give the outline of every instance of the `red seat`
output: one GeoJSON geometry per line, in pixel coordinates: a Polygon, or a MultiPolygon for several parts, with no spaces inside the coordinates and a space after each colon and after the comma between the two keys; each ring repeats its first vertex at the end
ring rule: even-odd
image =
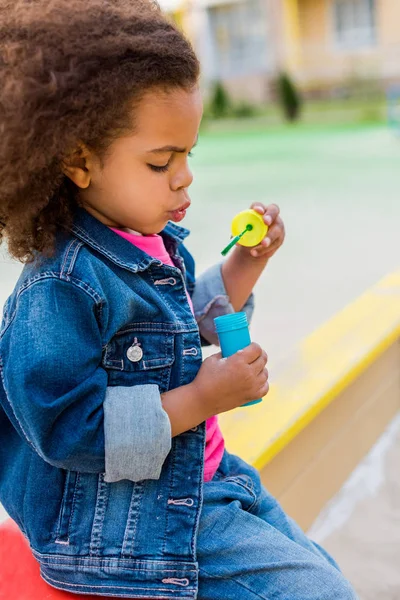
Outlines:
{"type": "Polygon", "coordinates": [[[79,598],[87,600],[99,600],[99,596],[90,595],[74,594],[56,589],[47,584],[40,576],[39,564],[32,555],[29,544],[13,520],[9,519],[0,524],[0,600],[71,600],[79,598]]]}

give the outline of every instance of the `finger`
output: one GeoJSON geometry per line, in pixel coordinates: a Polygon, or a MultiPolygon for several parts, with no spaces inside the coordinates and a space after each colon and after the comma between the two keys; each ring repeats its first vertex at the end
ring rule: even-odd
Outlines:
{"type": "Polygon", "coordinates": [[[267,256],[271,255],[276,252],[277,249],[282,245],[283,241],[283,239],[279,238],[273,242],[268,248],[264,248],[264,252],[267,256]]]}
{"type": "Polygon", "coordinates": [[[285,235],[285,230],[284,223],[279,215],[276,220],[271,227],[269,227],[267,234],[261,242],[260,245],[266,247],[271,246],[274,241],[278,239],[284,239],[285,235]]]}
{"type": "Polygon", "coordinates": [[[269,226],[277,219],[280,212],[280,208],[275,204],[273,204],[266,206],[260,202],[256,202],[251,204],[250,208],[254,210],[260,214],[263,215],[263,219],[265,223],[269,226]]]}
{"type": "Polygon", "coordinates": [[[262,366],[259,362],[259,368],[261,365],[261,368],[257,371],[256,376],[257,380],[258,378],[260,382],[264,383],[269,377],[269,372],[265,365],[265,362],[262,366]]]}
{"type": "Polygon", "coordinates": [[[252,256],[257,259],[266,258],[271,258],[282,244],[283,243],[279,240],[275,241],[270,247],[262,249],[255,254],[254,255],[252,251],[252,256]]]}
{"type": "Polygon", "coordinates": [[[250,208],[263,215],[266,211],[267,210],[267,206],[260,202],[255,202],[251,204],[250,208]]]}
{"type": "Polygon", "coordinates": [[[259,250],[265,249],[271,247],[273,243],[277,240],[281,239],[283,236],[283,227],[279,224],[275,224],[270,227],[268,231],[268,235],[262,240],[258,246],[259,250]]]}
{"type": "Polygon", "coordinates": [[[267,225],[271,225],[278,217],[280,213],[280,208],[275,204],[271,204],[266,207],[266,209],[264,213],[264,221],[267,225]]]}
{"type": "Polygon", "coordinates": [[[255,377],[259,377],[263,372],[265,369],[266,371],[265,367],[266,361],[263,356],[261,356],[253,362],[250,366],[255,377]]]}
{"type": "Polygon", "coordinates": [[[250,345],[243,349],[238,351],[237,354],[243,358],[247,364],[251,364],[261,356],[263,352],[262,348],[257,343],[253,342],[250,345]]]}
{"type": "Polygon", "coordinates": [[[277,240],[267,247],[264,246],[266,245],[260,245],[255,248],[254,247],[251,251],[251,255],[256,258],[259,258],[264,256],[268,256],[275,252],[279,247],[282,243],[283,242],[279,239],[277,240]]]}
{"type": "Polygon", "coordinates": [[[259,361],[259,364],[263,363],[263,366],[264,368],[268,360],[267,352],[266,354],[265,350],[261,349],[261,352],[259,356],[254,360],[250,363],[249,363],[251,366],[252,367],[256,365],[257,361],[259,361]]]}
{"type": "Polygon", "coordinates": [[[257,394],[259,398],[263,398],[264,397],[268,394],[269,390],[269,386],[268,379],[263,386],[259,389],[258,394],[257,394]]]}
{"type": "Polygon", "coordinates": [[[251,402],[258,399],[262,399],[268,394],[269,390],[269,383],[267,377],[262,384],[258,387],[254,393],[250,395],[249,400],[246,402],[251,402]]]}
{"type": "Polygon", "coordinates": [[[267,206],[260,202],[254,202],[250,208],[254,210],[263,216],[263,220],[268,226],[272,223],[279,213],[279,207],[274,204],[267,206]]]}
{"type": "Polygon", "coordinates": [[[266,247],[272,244],[276,240],[284,237],[285,233],[284,223],[283,223],[282,219],[278,216],[276,220],[273,224],[268,230],[267,236],[262,240],[261,245],[263,242],[266,247]]]}
{"type": "MultiPolygon", "coordinates": [[[[261,256],[265,254],[272,249],[276,250],[283,242],[285,238],[285,231],[284,226],[282,221],[276,223],[269,229],[268,234],[257,247],[252,248],[251,253],[254,257],[261,256]]],[[[277,218],[280,220],[280,217],[277,218]]]]}

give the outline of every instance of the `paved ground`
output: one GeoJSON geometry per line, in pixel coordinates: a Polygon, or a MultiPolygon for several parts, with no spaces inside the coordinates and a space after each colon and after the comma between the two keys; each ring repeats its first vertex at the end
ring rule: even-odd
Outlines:
{"type": "MultiPolygon", "coordinates": [[[[398,196],[400,142],[382,126],[336,128],[300,128],[234,133],[204,133],[194,153],[193,164],[195,176],[192,194],[193,203],[185,224],[194,230],[187,244],[196,256],[199,271],[219,260],[219,253],[229,239],[229,224],[232,216],[256,200],[280,204],[287,228],[287,241],[273,261],[257,287],[257,307],[252,329],[254,338],[265,346],[270,356],[270,371],[272,380],[281,359],[293,345],[387,273],[400,267],[400,240],[399,236],[400,204],[398,196]]],[[[342,519],[337,520],[335,512],[322,515],[315,527],[315,534],[335,556],[360,593],[361,600],[400,600],[400,577],[398,573],[400,554],[400,494],[398,472],[400,453],[400,435],[393,430],[383,439],[379,464],[370,459],[355,475],[360,495],[354,494],[354,488],[345,486],[336,502],[342,519]],[[371,472],[378,483],[370,494],[371,472]]],[[[10,292],[20,268],[4,259],[0,264],[0,305],[10,292]]]]}
{"type": "Polygon", "coordinates": [[[400,414],[391,424],[340,491],[320,515],[309,532],[310,537],[322,544],[338,561],[344,573],[353,584],[361,600],[400,600],[400,480],[399,475],[400,453],[400,414]]]}

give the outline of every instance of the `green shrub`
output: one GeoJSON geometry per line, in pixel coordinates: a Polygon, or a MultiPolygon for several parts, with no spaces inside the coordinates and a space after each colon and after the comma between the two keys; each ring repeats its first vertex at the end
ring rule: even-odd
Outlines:
{"type": "Polygon", "coordinates": [[[301,107],[302,102],[299,94],[294,84],[289,75],[285,73],[281,73],[278,78],[277,85],[278,98],[286,119],[292,122],[296,120],[300,117],[301,107]]]}
{"type": "Polygon", "coordinates": [[[219,118],[228,116],[231,110],[231,101],[228,93],[221,82],[218,81],[214,86],[210,100],[210,112],[214,118],[219,118]]]}
{"type": "Polygon", "coordinates": [[[248,118],[253,117],[258,113],[257,109],[254,105],[250,103],[245,101],[241,101],[241,102],[235,105],[234,106],[232,111],[234,116],[240,118],[248,118]]]}

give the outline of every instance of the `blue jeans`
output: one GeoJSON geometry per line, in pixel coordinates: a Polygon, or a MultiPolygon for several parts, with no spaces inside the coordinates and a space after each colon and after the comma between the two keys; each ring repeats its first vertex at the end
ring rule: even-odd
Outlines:
{"type": "Polygon", "coordinates": [[[221,464],[213,480],[204,484],[204,501],[197,542],[197,554],[199,566],[199,600],[355,600],[357,596],[341,573],[336,563],[321,547],[309,540],[297,524],[286,515],[276,500],[263,488],[257,471],[236,456],[225,453],[221,464]]]}

